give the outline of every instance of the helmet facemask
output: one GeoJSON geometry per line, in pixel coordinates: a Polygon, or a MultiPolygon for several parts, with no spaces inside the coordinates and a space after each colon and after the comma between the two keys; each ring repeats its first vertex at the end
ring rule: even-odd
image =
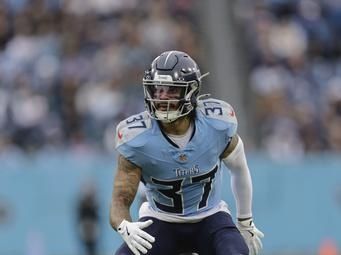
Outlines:
{"type": "Polygon", "coordinates": [[[155,119],[163,122],[168,123],[172,122],[179,118],[188,114],[194,109],[193,101],[192,96],[199,94],[199,88],[197,80],[191,81],[172,81],[171,76],[165,75],[161,75],[156,79],[152,80],[148,79],[143,79],[143,83],[145,100],[146,106],[151,117],[155,119]]]}
{"type": "Polygon", "coordinates": [[[155,119],[167,123],[172,122],[183,116],[187,115],[195,109],[197,98],[201,84],[201,73],[195,61],[186,53],[179,51],[168,51],[161,54],[153,60],[150,69],[146,71],[143,79],[143,83],[145,99],[145,105],[150,116],[155,119]]]}

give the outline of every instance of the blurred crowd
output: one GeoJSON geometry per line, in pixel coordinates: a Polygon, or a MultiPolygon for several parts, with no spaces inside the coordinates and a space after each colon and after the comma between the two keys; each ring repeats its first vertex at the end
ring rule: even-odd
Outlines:
{"type": "MultiPolygon", "coordinates": [[[[154,57],[164,50],[177,49],[187,52],[200,62],[200,44],[197,20],[192,10],[195,1],[185,0],[5,0],[0,2],[0,152],[9,151],[33,152],[40,149],[66,148],[83,151],[94,150],[113,151],[113,129],[119,120],[144,109],[141,81],[145,69],[154,57]]],[[[247,56],[251,66],[247,93],[252,92],[256,134],[260,147],[279,156],[301,156],[308,152],[325,151],[341,151],[341,0],[236,0],[234,11],[243,34],[248,52],[247,56]]]]}
{"type": "Polygon", "coordinates": [[[275,156],[281,158],[288,156],[298,157],[308,152],[325,151],[341,152],[341,8],[341,0],[239,0],[234,9],[239,25],[245,28],[245,41],[250,52],[249,57],[251,64],[249,88],[254,98],[257,135],[260,146],[275,156]]]}
{"type": "Polygon", "coordinates": [[[71,149],[80,151],[99,150],[113,151],[114,127],[119,120],[144,109],[143,96],[141,81],[145,69],[160,52],[170,49],[179,49],[187,52],[197,59],[200,51],[194,17],[191,12],[193,1],[187,0],[49,0],[1,0],[0,5],[0,152],[33,152],[40,149],[71,149]]]}

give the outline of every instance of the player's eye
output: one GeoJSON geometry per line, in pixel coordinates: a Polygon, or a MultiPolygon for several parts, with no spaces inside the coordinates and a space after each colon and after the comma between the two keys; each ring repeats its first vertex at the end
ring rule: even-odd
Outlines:
{"type": "Polygon", "coordinates": [[[169,93],[175,94],[176,93],[180,93],[182,88],[180,87],[170,87],[169,89],[169,93]]]}

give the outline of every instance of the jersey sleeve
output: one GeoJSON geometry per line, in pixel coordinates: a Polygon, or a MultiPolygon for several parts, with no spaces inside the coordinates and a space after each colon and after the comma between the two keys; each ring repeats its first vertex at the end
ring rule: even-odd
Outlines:
{"type": "Polygon", "coordinates": [[[213,128],[212,132],[215,132],[215,138],[217,147],[221,154],[224,151],[230,142],[232,137],[237,133],[237,128],[238,124],[235,112],[231,105],[223,101],[215,99],[207,99],[201,101],[198,105],[198,109],[200,110],[200,114],[204,116],[204,118],[210,127],[211,126],[213,128]]]}
{"type": "Polygon", "coordinates": [[[139,166],[141,165],[138,157],[136,152],[138,148],[143,146],[147,141],[145,133],[151,128],[151,121],[149,117],[146,112],[145,112],[132,116],[122,121],[118,124],[116,128],[115,143],[115,147],[118,152],[127,159],[135,164],[139,166]]]}
{"type": "Polygon", "coordinates": [[[235,111],[231,105],[224,101],[216,99],[207,99],[205,100],[201,100],[198,104],[198,108],[205,117],[210,120],[209,122],[214,128],[218,130],[225,131],[230,138],[235,135],[237,131],[238,123],[235,111]]]}

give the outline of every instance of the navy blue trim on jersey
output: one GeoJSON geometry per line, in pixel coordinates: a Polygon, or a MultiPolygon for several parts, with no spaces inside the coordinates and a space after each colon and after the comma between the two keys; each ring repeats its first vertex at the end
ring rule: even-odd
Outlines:
{"type": "Polygon", "coordinates": [[[223,151],[219,157],[221,159],[223,159],[223,155],[226,150],[230,145],[233,137],[230,137],[228,142],[226,146],[223,151]]]}
{"type": "MultiPolygon", "coordinates": [[[[169,143],[173,146],[177,148],[179,148],[179,146],[171,140],[168,136],[163,130],[159,122],[157,122],[159,126],[159,128],[162,134],[169,143]]],[[[189,140],[189,142],[191,141],[195,134],[196,130],[195,120],[194,122],[193,120],[193,131],[189,140]]]]}
{"type": "Polygon", "coordinates": [[[173,146],[177,148],[179,148],[179,146],[170,139],[167,135],[167,134],[164,133],[161,127],[160,126],[160,130],[165,139],[173,146]]]}
{"type": "Polygon", "coordinates": [[[146,184],[146,182],[144,178],[143,179],[143,175],[142,174],[140,180],[145,186],[146,184]]]}
{"type": "Polygon", "coordinates": [[[194,120],[193,122],[193,131],[191,136],[189,140],[190,142],[194,136],[196,132],[196,125],[194,120]]]}

